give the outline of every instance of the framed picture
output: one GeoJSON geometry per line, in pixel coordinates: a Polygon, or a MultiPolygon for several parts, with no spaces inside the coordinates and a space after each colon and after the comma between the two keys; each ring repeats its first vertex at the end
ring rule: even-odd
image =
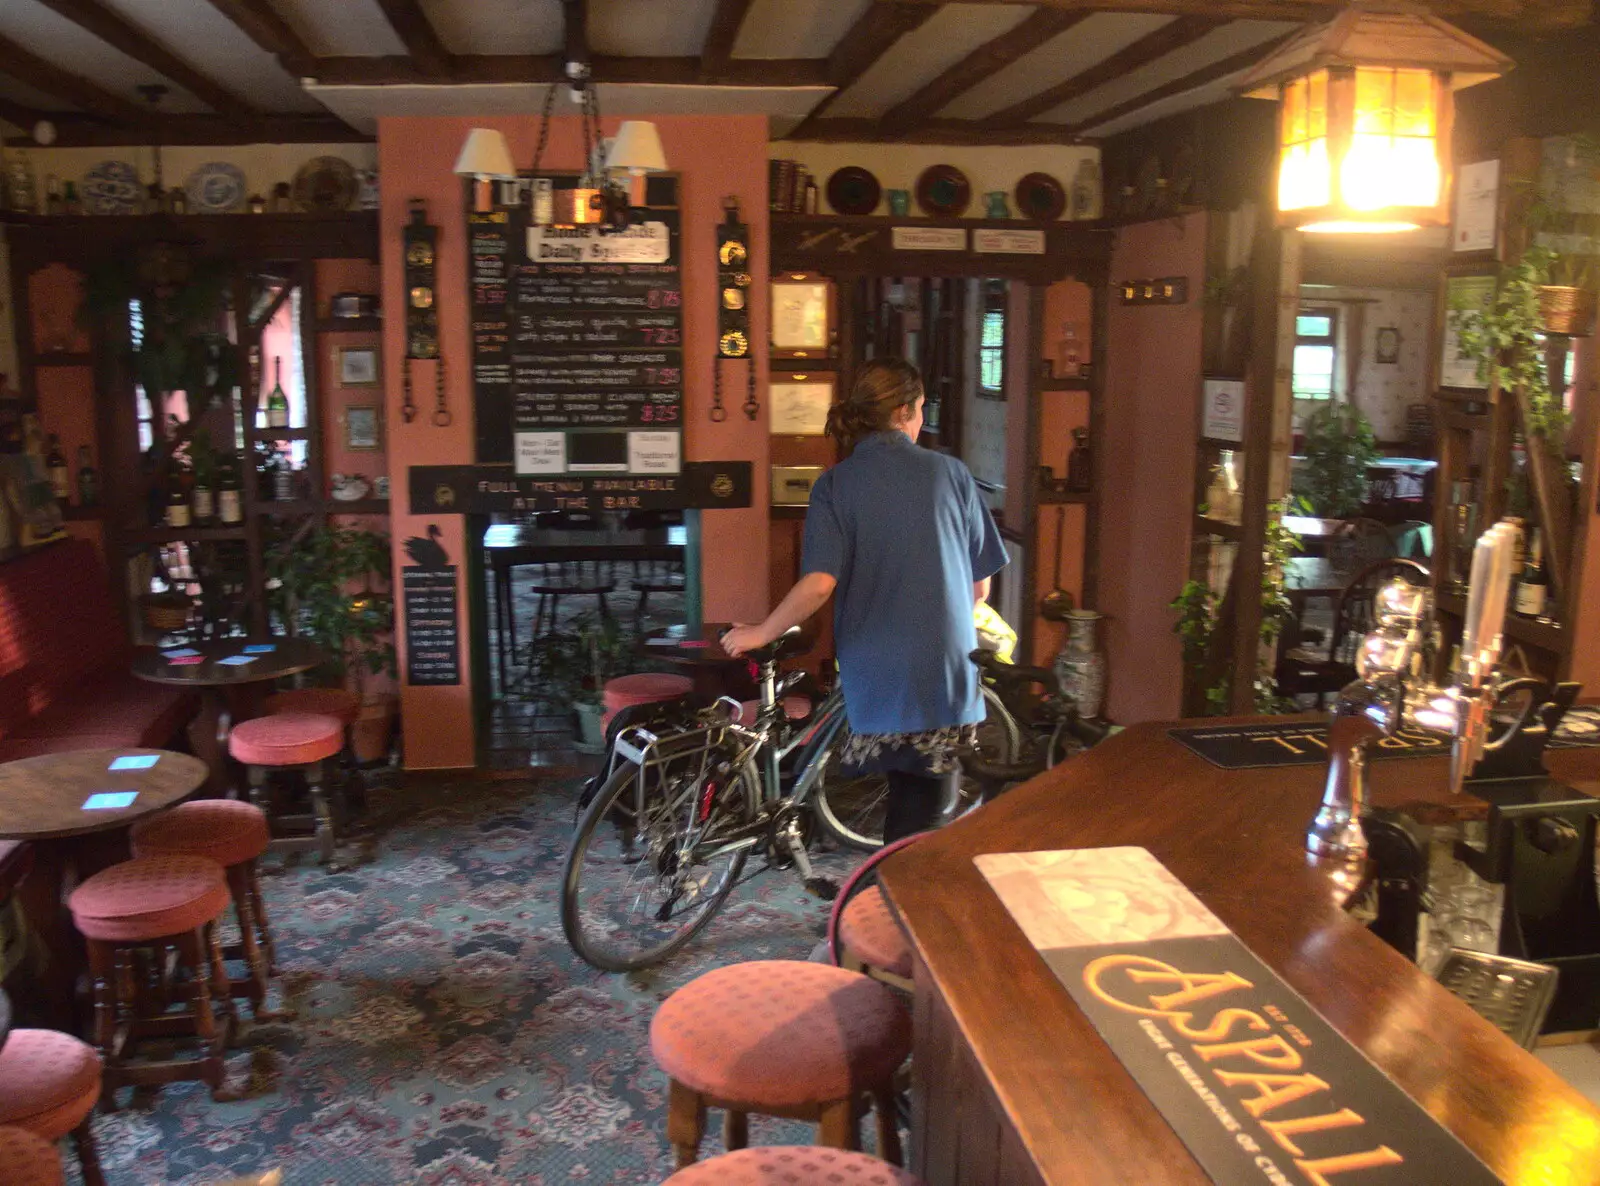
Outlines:
{"type": "Polygon", "coordinates": [[[1388,365],[1398,364],[1402,337],[1399,328],[1394,326],[1383,326],[1376,331],[1375,346],[1375,360],[1377,364],[1388,365]]]}
{"type": "Polygon", "coordinates": [[[769,403],[770,409],[769,430],[772,435],[794,435],[817,436],[825,433],[828,410],[835,401],[837,376],[827,373],[790,373],[773,377],[769,384],[769,403]]]}
{"type": "Polygon", "coordinates": [[[1475,392],[1487,390],[1488,382],[1479,376],[1478,363],[1462,353],[1454,314],[1458,311],[1483,310],[1493,302],[1496,290],[1496,276],[1492,274],[1469,273],[1447,275],[1444,282],[1443,313],[1440,335],[1441,348],[1439,361],[1437,387],[1475,392]]]}
{"type": "Polygon", "coordinates": [[[774,278],[771,284],[771,355],[780,358],[823,358],[829,356],[833,324],[833,285],[823,277],[807,273],[786,273],[774,278]]]}
{"type": "Polygon", "coordinates": [[[379,381],[378,350],[376,346],[342,347],[337,352],[338,382],[340,386],[376,386],[379,381]]]}
{"type": "Polygon", "coordinates": [[[345,433],[345,448],[354,451],[375,451],[381,449],[381,408],[377,405],[351,405],[346,408],[344,413],[345,433]]]}

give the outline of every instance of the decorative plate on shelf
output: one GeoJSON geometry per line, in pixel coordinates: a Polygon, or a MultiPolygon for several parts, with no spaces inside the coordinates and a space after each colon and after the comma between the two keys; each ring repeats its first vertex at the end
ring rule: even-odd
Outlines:
{"type": "Polygon", "coordinates": [[[87,213],[103,215],[123,215],[139,213],[144,192],[135,166],[120,160],[107,160],[94,165],[82,178],[82,197],[87,213]]]}
{"type": "Polygon", "coordinates": [[[360,192],[360,181],[353,167],[344,159],[333,156],[319,156],[307,161],[296,173],[292,183],[292,194],[296,208],[307,212],[330,213],[348,210],[360,192]]]}
{"type": "Polygon", "coordinates": [[[939,164],[926,168],[918,178],[914,190],[917,203],[924,212],[934,217],[959,217],[966,211],[971,199],[971,187],[964,173],[954,166],[939,164]]]}
{"type": "Polygon", "coordinates": [[[185,185],[189,208],[192,213],[216,214],[233,212],[243,207],[248,195],[244,173],[237,167],[228,162],[210,162],[200,166],[191,173],[185,185]]]}
{"type": "Polygon", "coordinates": [[[1049,174],[1041,172],[1032,172],[1022,177],[1016,184],[1013,195],[1019,212],[1023,218],[1039,221],[1053,221],[1060,218],[1066,207],[1067,197],[1066,191],[1059,181],[1049,174]]]}
{"type": "Polygon", "coordinates": [[[881,195],[881,186],[875,176],[866,169],[855,166],[848,166],[839,169],[830,175],[825,187],[828,204],[840,215],[869,215],[877,208],[881,195]]]}

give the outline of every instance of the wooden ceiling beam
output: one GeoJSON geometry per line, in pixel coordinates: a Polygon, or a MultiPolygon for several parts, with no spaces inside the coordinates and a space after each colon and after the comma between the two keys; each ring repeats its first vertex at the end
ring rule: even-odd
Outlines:
{"type": "Polygon", "coordinates": [[[732,51],[754,0],[718,0],[716,8],[701,51],[701,74],[706,81],[718,81],[732,59],[732,51]]]}
{"type": "Polygon", "coordinates": [[[985,118],[996,126],[1006,126],[1024,122],[1122,77],[1206,36],[1223,22],[1208,17],[1188,16],[1178,18],[1129,44],[1118,52],[1073,76],[1026,99],[991,114],[985,118]]]}
{"type": "Polygon", "coordinates": [[[422,72],[429,75],[441,76],[449,72],[451,55],[439,38],[437,33],[418,0],[376,0],[386,19],[422,72]]]}
{"type": "Polygon", "coordinates": [[[977,120],[932,119],[924,121],[904,133],[886,133],[878,119],[837,117],[810,121],[795,130],[781,139],[823,142],[900,143],[958,145],[1001,145],[1074,144],[1085,143],[1084,138],[1061,125],[1034,122],[1008,128],[996,128],[977,120]]]}
{"type": "Polygon", "coordinates": [[[314,56],[306,42],[266,0],[207,0],[215,9],[226,17],[260,47],[277,57],[286,70],[297,76],[303,75],[314,56]]]}
{"type": "Polygon", "coordinates": [[[936,113],[957,97],[1015,62],[1050,39],[1072,28],[1093,14],[1040,7],[1011,29],[983,44],[885,113],[880,122],[890,138],[932,121],[936,113]]]}
{"type": "Polygon", "coordinates": [[[825,113],[836,99],[880,59],[900,38],[918,28],[938,11],[939,6],[902,0],[878,0],[867,8],[837,44],[824,63],[824,82],[836,89],[812,108],[794,133],[801,133],[825,113]]]}
{"type": "Polygon", "coordinates": [[[0,119],[10,123],[27,133],[41,120],[56,118],[51,115],[6,98],[0,97],[0,119]]]}
{"type": "Polygon", "coordinates": [[[138,124],[148,112],[130,100],[114,94],[85,79],[35,55],[10,39],[0,36],[0,72],[34,89],[63,99],[86,112],[114,121],[138,124]]]}
{"type": "Polygon", "coordinates": [[[1092,116],[1069,126],[1070,131],[1082,137],[1090,129],[1106,124],[1171,97],[1195,90],[1235,74],[1255,64],[1295,34],[1291,33],[1245,50],[1096,113],[1092,116]]]}
{"type": "MultiPolygon", "coordinates": [[[[426,75],[410,57],[327,57],[311,62],[306,73],[324,85],[413,85],[445,82],[454,85],[521,83],[541,84],[566,82],[565,55],[454,55],[449,74],[443,78],[426,75]]],[[[700,57],[655,58],[598,56],[590,57],[593,80],[600,85],[634,83],[692,85],[702,80],[700,57]]],[[[760,87],[827,86],[824,62],[811,59],[733,59],[716,81],[725,85],[760,87]]]]}
{"type": "MultiPolygon", "coordinates": [[[[1071,12],[1087,11],[1209,16],[1219,19],[1289,20],[1303,22],[1322,22],[1347,8],[1346,0],[1033,0],[1034,4],[1071,12]]],[[[1594,21],[1595,0],[1423,0],[1423,7],[1446,19],[1466,19],[1485,26],[1523,30],[1550,30],[1582,27],[1594,21]]],[[[967,0],[973,3],[1010,3],[1014,0],[967,0]]],[[[901,0],[908,3],[937,4],[942,0],[901,0]]]]}
{"type": "MultiPolygon", "coordinates": [[[[81,116],[55,113],[27,113],[52,120],[57,129],[56,147],[108,147],[160,143],[164,145],[236,145],[260,143],[369,143],[375,137],[355,130],[331,116],[261,116],[243,122],[212,115],[169,115],[150,118],[136,128],[112,125],[81,116]]],[[[31,137],[13,137],[10,142],[32,144],[31,137]]],[[[12,118],[0,107],[0,117],[12,118]]],[[[25,132],[33,124],[22,125],[25,132]]]]}
{"type": "Polygon", "coordinates": [[[238,119],[249,118],[256,113],[254,108],[176,55],[100,0],[39,0],[45,6],[131,58],[158,72],[173,83],[190,92],[221,115],[238,119]]]}

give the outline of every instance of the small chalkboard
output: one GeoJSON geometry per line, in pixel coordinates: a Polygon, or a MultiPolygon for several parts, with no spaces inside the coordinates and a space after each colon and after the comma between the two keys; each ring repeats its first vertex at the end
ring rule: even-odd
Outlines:
{"type": "Polygon", "coordinates": [[[460,642],[458,625],[457,568],[453,565],[439,568],[408,566],[402,569],[403,598],[407,660],[407,682],[414,686],[451,686],[460,684],[460,642]]]}

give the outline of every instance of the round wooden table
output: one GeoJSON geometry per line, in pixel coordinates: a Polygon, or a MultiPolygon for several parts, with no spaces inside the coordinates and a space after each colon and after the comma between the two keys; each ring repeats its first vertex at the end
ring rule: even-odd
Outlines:
{"type": "Polygon", "coordinates": [[[71,1029],[77,979],[85,966],[82,946],[65,905],[66,894],[78,881],[127,857],[126,827],[193,794],[207,781],[208,768],[196,757],[162,750],[127,747],[54,753],[0,764],[0,839],[30,841],[34,856],[33,866],[18,893],[29,923],[50,955],[39,983],[40,997],[56,1026],[71,1029]],[[91,806],[93,795],[122,796],[133,795],[124,805],[91,806]],[[156,758],[148,767],[111,770],[118,759],[156,758]]]}
{"type": "Polygon", "coordinates": [[[709,701],[721,695],[731,695],[740,700],[750,699],[752,680],[749,671],[751,664],[747,658],[730,656],[721,647],[719,638],[733,626],[730,622],[704,624],[697,634],[676,626],[649,636],[640,644],[639,653],[650,660],[667,663],[680,668],[692,678],[695,693],[709,701]]]}
{"type": "Polygon", "coordinates": [[[201,696],[201,709],[189,726],[188,735],[194,752],[209,768],[208,792],[216,797],[226,795],[229,783],[227,772],[228,738],[233,722],[256,717],[273,680],[311,670],[326,659],[321,649],[306,640],[280,637],[259,645],[243,638],[196,644],[187,648],[200,652],[200,663],[174,664],[166,651],[151,647],[137,649],[130,668],[136,677],[156,683],[197,690],[201,696]],[[255,655],[249,664],[229,665],[221,661],[244,653],[248,646],[271,645],[274,650],[255,655]]]}

